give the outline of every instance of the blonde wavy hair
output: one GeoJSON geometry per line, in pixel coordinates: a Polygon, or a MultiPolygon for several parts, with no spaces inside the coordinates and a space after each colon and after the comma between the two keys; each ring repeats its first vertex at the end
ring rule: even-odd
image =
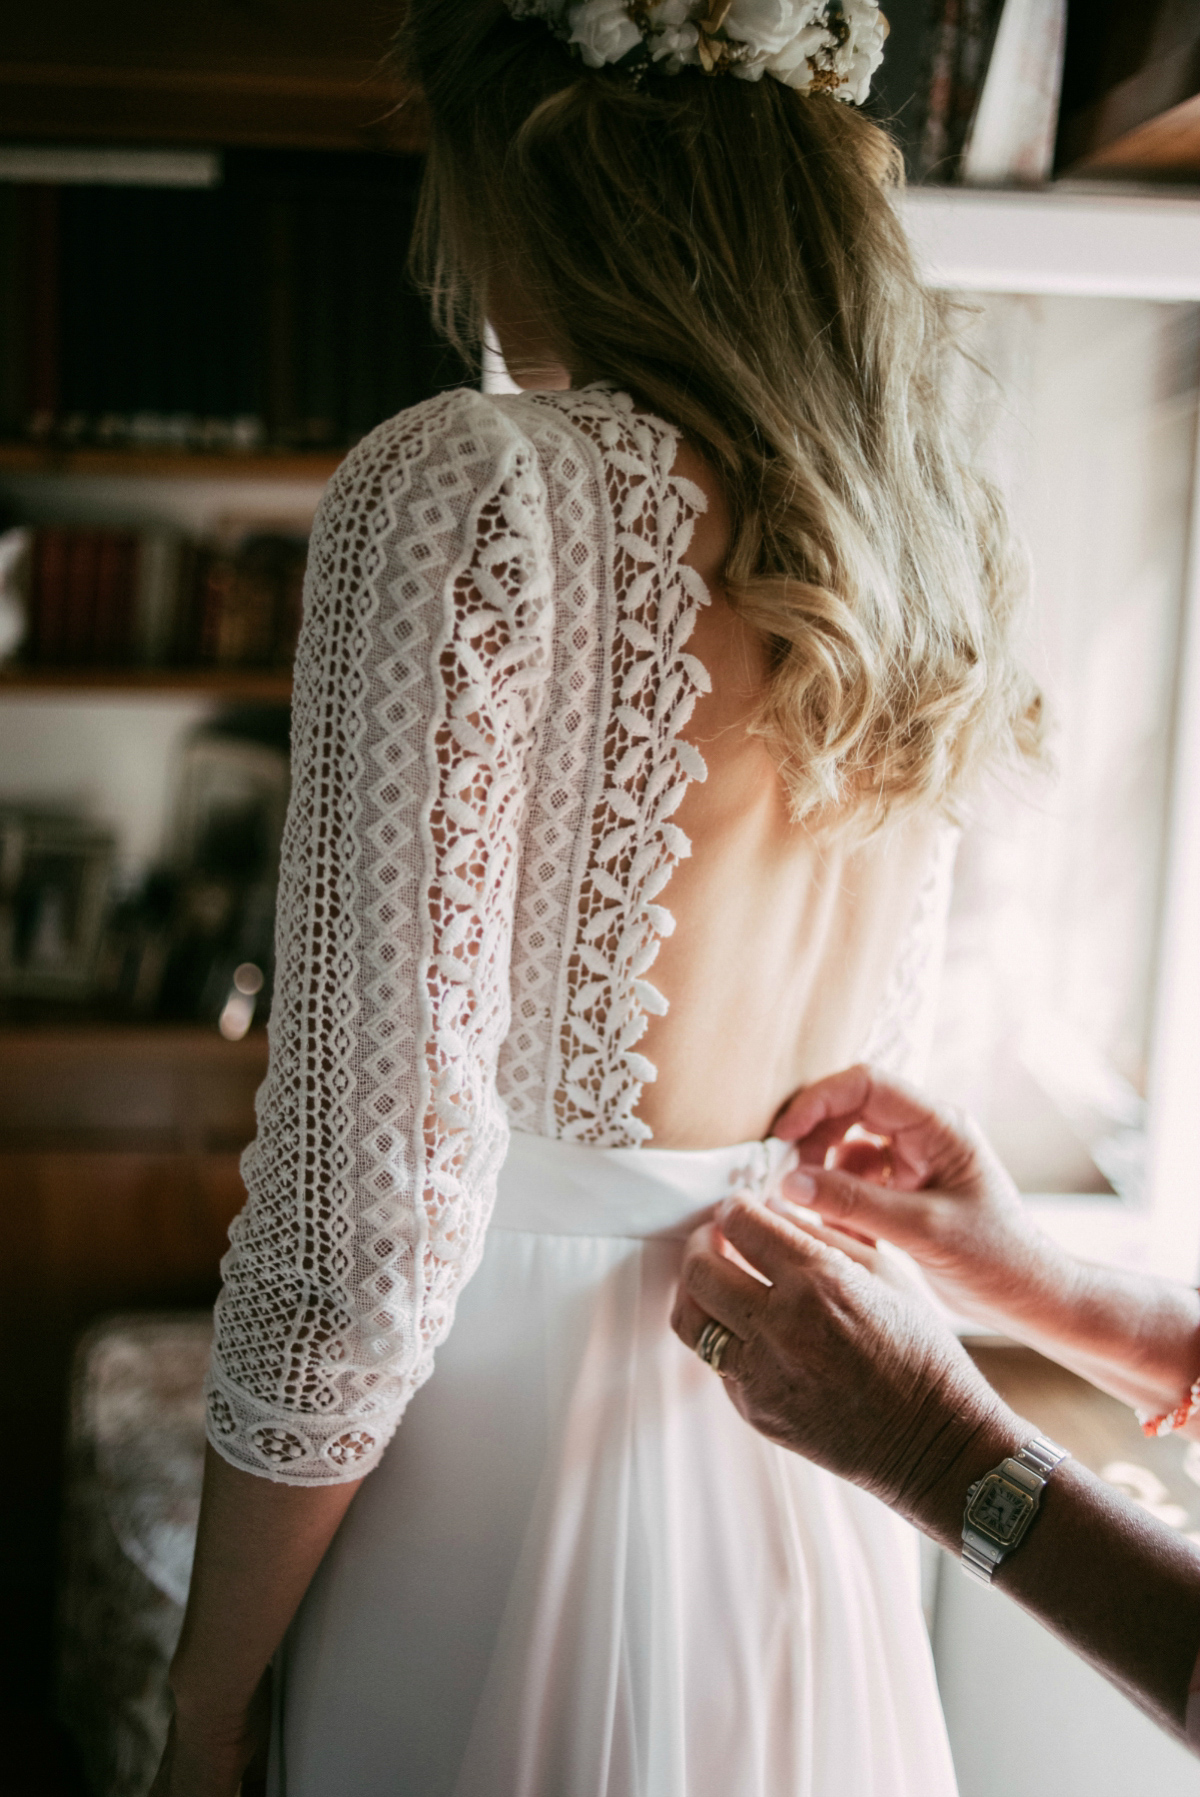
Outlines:
{"type": "Polygon", "coordinates": [[[633,83],[618,70],[586,71],[538,21],[515,23],[499,0],[409,0],[397,52],[430,107],[431,141],[413,260],[442,326],[461,348],[479,341],[489,280],[513,268],[577,380],[607,379],[677,427],[710,461],[731,507],[732,534],[725,575],[730,602],[770,643],[769,678],[757,725],[778,761],[797,818],[852,817],[871,830],[898,806],[931,805],[952,811],[983,768],[1040,754],[1041,697],[1015,657],[1011,637],[1026,583],[998,492],[977,470],[948,398],[954,362],[962,356],[951,300],[922,286],[896,206],[903,165],[889,137],[859,113],[827,96],[689,71],[633,83]]]}

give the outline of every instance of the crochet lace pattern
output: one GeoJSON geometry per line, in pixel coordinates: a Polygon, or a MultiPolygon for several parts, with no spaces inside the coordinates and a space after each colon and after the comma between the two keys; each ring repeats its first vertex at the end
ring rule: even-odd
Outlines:
{"type": "Polygon", "coordinates": [[[292,792],[283,846],[269,1071],[257,1101],[258,1132],[242,1163],[249,1201],[231,1231],[207,1390],[209,1440],[234,1465],[296,1485],[358,1478],[375,1464],[452,1323],[456,1297],[478,1262],[511,1127],[594,1146],[634,1146],[650,1134],[633,1113],[654,1066],[636,1048],[650,1015],[666,1008],[648,973],[673,920],[657,899],[690,843],[671,818],[705,763],[682,734],[708,675],[686,646],[706,588],[683,562],[704,494],[673,472],[677,433],[615,390],[494,397],[460,389],[405,412],[367,436],[332,479],[314,526],[295,679],[292,792]]]}

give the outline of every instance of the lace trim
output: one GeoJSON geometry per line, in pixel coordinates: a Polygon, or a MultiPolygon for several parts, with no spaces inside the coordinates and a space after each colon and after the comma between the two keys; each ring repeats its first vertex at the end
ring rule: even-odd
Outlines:
{"type": "MultiPolygon", "coordinates": [[[[572,424],[600,451],[607,494],[600,564],[611,572],[616,601],[613,636],[601,702],[597,784],[584,828],[587,857],[572,894],[558,1038],[546,1074],[556,1137],[595,1146],[625,1146],[649,1141],[651,1129],[634,1115],[644,1084],[656,1079],[656,1067],[635,1049],[653,1015],[665,1014],[668,1002],[646,976],[675,924],[670,912],[655,901],[692,844],[672,820],[690,781],[708,777],[703,756],[683,735],[698,697],[711,689],[707,670],[686,648],[698,614],[711,597],[698,574],[683,563],[698,515],[707,509],[705,494],[693,483],[673,473],[678,434],[662,420],[638,412],[628,396],[601,387],[570,395],[572,424]]],[[[536,404],[562,404],[554,395],[539,395],[536,404]]]]}

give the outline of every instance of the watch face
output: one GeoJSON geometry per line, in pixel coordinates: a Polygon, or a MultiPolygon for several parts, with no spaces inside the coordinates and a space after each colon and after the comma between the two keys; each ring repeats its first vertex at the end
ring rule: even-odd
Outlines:
{"type": "Polygon", "coordinates": [[[1021,1491],[994,1473],[983,1480],[969,1506],[967,1515],[970,1521],[996,1541],[1003,1544],[1012,1540],[1035,1506],[1031,1495],[1021,1491]]]}

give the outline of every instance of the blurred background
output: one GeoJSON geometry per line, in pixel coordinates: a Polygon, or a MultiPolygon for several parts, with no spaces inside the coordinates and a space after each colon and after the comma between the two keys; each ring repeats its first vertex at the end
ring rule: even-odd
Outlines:
{"type": "MultiPolygon", "coordinates": [[[[201,0],[173,9],[143,0],[49,0],[6,12],[0,52],[0,1321],[10,1373],[0,1390],[6,1436],[23,1449],[3,1492],[0,1568],[4,1790],[134,1797],[146,1788],[164,1722],[163,1673],[179,1623],[194,1530],[206,1322],[265,1060],[276,865],[287,792],[290,675],[308,533],[323,486],[347,448],[381,419],[449,385],[505,382],[502,367],[466,368],[438,341],[405,269],[425,135],[422,110],[384,61],[400,0],[201,0]]],[[[990,795],[960,848],[931,1083],[977,1111],[1050,1229],[1084,1253],[1200,1278],[1200,1192],[1192,1145],[1200,1084],[1200,695],[1196,437],[1200,358],[1200,0],[891,0],[889,52],[871,108],[901,141],[909,173],[908,220],[931,281],[956,291],[980,367],[964,369],[961,395],[1028,545],[1034,593],[1028,645],[1054,716],[1055,779],[990,795]]],[[[1023,1619],[940,1577],[931,1561],[927,1601],[964,1795],[1196,1792],[1195,1768],[1023,1619]],[[1007,1668],[988,1706],[955,1670],[984,1656],[1007,1668]]],[[[1021,1409],[1157,1515],[1200,1541],[1200,1455],[1141,1439],[1127,1414],[1007,1343],[974,1348],[1021,1409]]]]}

